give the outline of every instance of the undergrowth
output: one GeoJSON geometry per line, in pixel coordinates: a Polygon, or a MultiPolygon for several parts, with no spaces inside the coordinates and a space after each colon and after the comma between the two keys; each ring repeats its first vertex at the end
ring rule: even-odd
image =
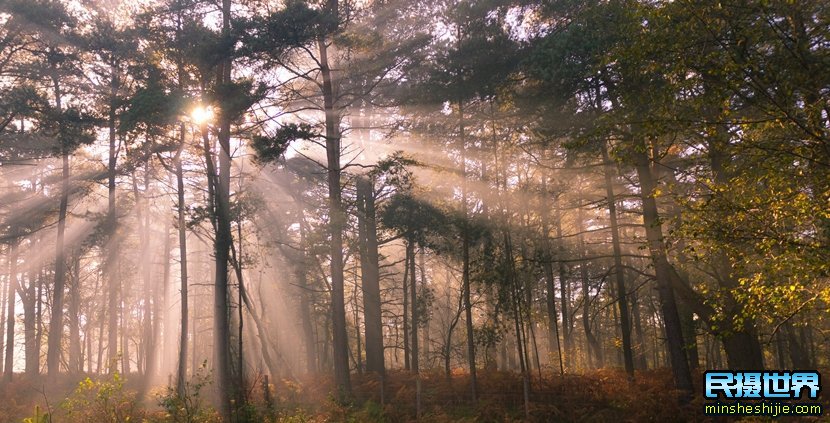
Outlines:
{"type": "MultiPolygon", "coordinates": [[[[425,373],[421,375],[422,384],[420,421],[433,423],[496,422],[642,422],[721,421],[702,415],[703,401],[700,397],[685,405],[679,404],[677,393],[671,389],[671,372],[660,370],[637,373],[634,382],[629,383],[623,372],[615,370],[602,370],[582,375],[534,374],[531,382],[530,403],[526,414],[521,376],[515,373],[480,371],[477,402],[471,401],[469,376],[458,371],[448,378],[443,373],[425,373]]],[[[124,377],[118,374],[102,379],[85,378],[67,391],[69,379],[51,384],[48,390],[40,380],[19,380],[0,388],[0,423],[125,422],[160,423],[220,423],[220,417],[210,405],[213,393],[210,374],[203,367],[190,379],[181,395],[172,387],[163,388],[142,398],[137,397],[138,376],[124,377]],[[66,398],[50,403],[49,398],[66,398]]],[[[380,380],[375,375],[353,375],[350,401],[343,403],[335,400],[330,393],[334,384],[329,376],[310,376],[303,378],[287,378],[269,382],[261,377],[253,377],[245,393],[245,405],[236,409],[235,423],[313,423],[334,422],[357,423],[416,422],[415,377],[407,372],[391,371],[386,376],[382,398],[380,380]]]]}

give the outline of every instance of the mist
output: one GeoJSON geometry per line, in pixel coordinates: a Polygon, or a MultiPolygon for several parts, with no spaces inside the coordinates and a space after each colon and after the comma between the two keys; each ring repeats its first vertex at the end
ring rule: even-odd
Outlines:
{"type": "MultiPolygon", "coordinates": [[[[827,4],[819,2],[733,6],[715,2],[567,1],[401,1],[151,0],[141,1],[8,0],[0,3],[0,375],[0,422],[589,421],[696,421],[709,418],[706,371],[820,371],[828,367],[830,279],[830,156],[827,4]]],[[[797,392],[792,404],[826,407],[826,398],[808,398],[797,392]]]]}

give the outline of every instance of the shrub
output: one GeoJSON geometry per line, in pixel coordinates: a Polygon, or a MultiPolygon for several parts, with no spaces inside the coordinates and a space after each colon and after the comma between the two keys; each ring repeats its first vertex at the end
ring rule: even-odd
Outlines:
{"type": "Polygon", "coordinates": [[[186,423],[207,423],[220,422],[221,418],[213,408],[204,404],[202,396],[203,389],[212,383],[210,373],[206,368],[206,362],[196,370],[194,375],[187,381],[181,394],[173,387],[167,386],[165,393],[158,397],[158,402],[165,412],[161,420],[165,422],[186,423]]]}
{"type": "Polygon", "coordinates": [[[104,380],[94,381],[88,377],[79,383],[74,392],[59,405],[66,417],[66,421],[82,423],[86,422],[93,423],[117,423],[138,422],[142,421],[143,413],[138,406],[135,392],[124,389],[124,381],[118,373],[114,373],[110,380],[104,380]]]}

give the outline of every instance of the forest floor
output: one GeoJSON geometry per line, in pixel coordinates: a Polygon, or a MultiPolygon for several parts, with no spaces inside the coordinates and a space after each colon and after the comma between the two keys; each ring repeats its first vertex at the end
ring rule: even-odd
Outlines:
{"type": "MultiPolygon", "coordinates": [[[[421,375],[421,422],[676,422],[735,421],[703,416],[703,399],[699,395],[689,404],[681,406],[671,385],[671,373],[665,370],[638,372],[633,383],[628,382],[623,372],[616,370],[601,370],[581,375],[533,374],[526,417],[522,375],[506,372],[479,372],[478,402],[471,402],[469,375],[460,372],[447,379],[443,373],[426,373],[421,375]]],[[[138,374],[122,378],[78,381],[78,377],[67,377],[47,383],[45,379],[22,379],[0,386],[0,423],[18,423],[51,409],[53,422],[122,422],[131,421],[164,422],[188,421],[205,423],[218,421],[214,412],[207,406],[210,387],[188,399],[189,403],[170,402],[170,392],[163,388],[155,388],[140,396],[142,382],[138,374]],[[179,412],[186,407],[193,418],[189,421],[179,412]]],[[[249,393],[248,421],[288,423],[317,422],[416,422],[416,380],[412,374],[392,370],[388,375],[382,402],[379,381],[373,376],[352,375],[353,401],[347,405],[337,404],[331,395],[332,381],[327,377],[308,377],[271,383],[270,395],[265,395],[262,379],[252,381],[249,393]]],[[[775,421],[830,421],[826,414],[821,418],[780,418],[775,421]]],[[[830,402],[825,394],[820,398],[826,410],[830,410],[830,402]]],[[[746,418],[740,421],[772,421],[772,419],[746,418]]],[[[51,422],[44,420],[29,420],[34,423],[51,422]]]]}

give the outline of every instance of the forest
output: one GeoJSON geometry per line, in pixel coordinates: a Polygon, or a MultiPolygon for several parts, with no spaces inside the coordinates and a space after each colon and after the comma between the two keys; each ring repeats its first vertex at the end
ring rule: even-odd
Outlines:
{"type": "Polygon", "coordinates": [[[0,422],[393,422],[718,421],[702,414],[705,370],[830,370],[830,0],[0,0],[0,422]]]}

